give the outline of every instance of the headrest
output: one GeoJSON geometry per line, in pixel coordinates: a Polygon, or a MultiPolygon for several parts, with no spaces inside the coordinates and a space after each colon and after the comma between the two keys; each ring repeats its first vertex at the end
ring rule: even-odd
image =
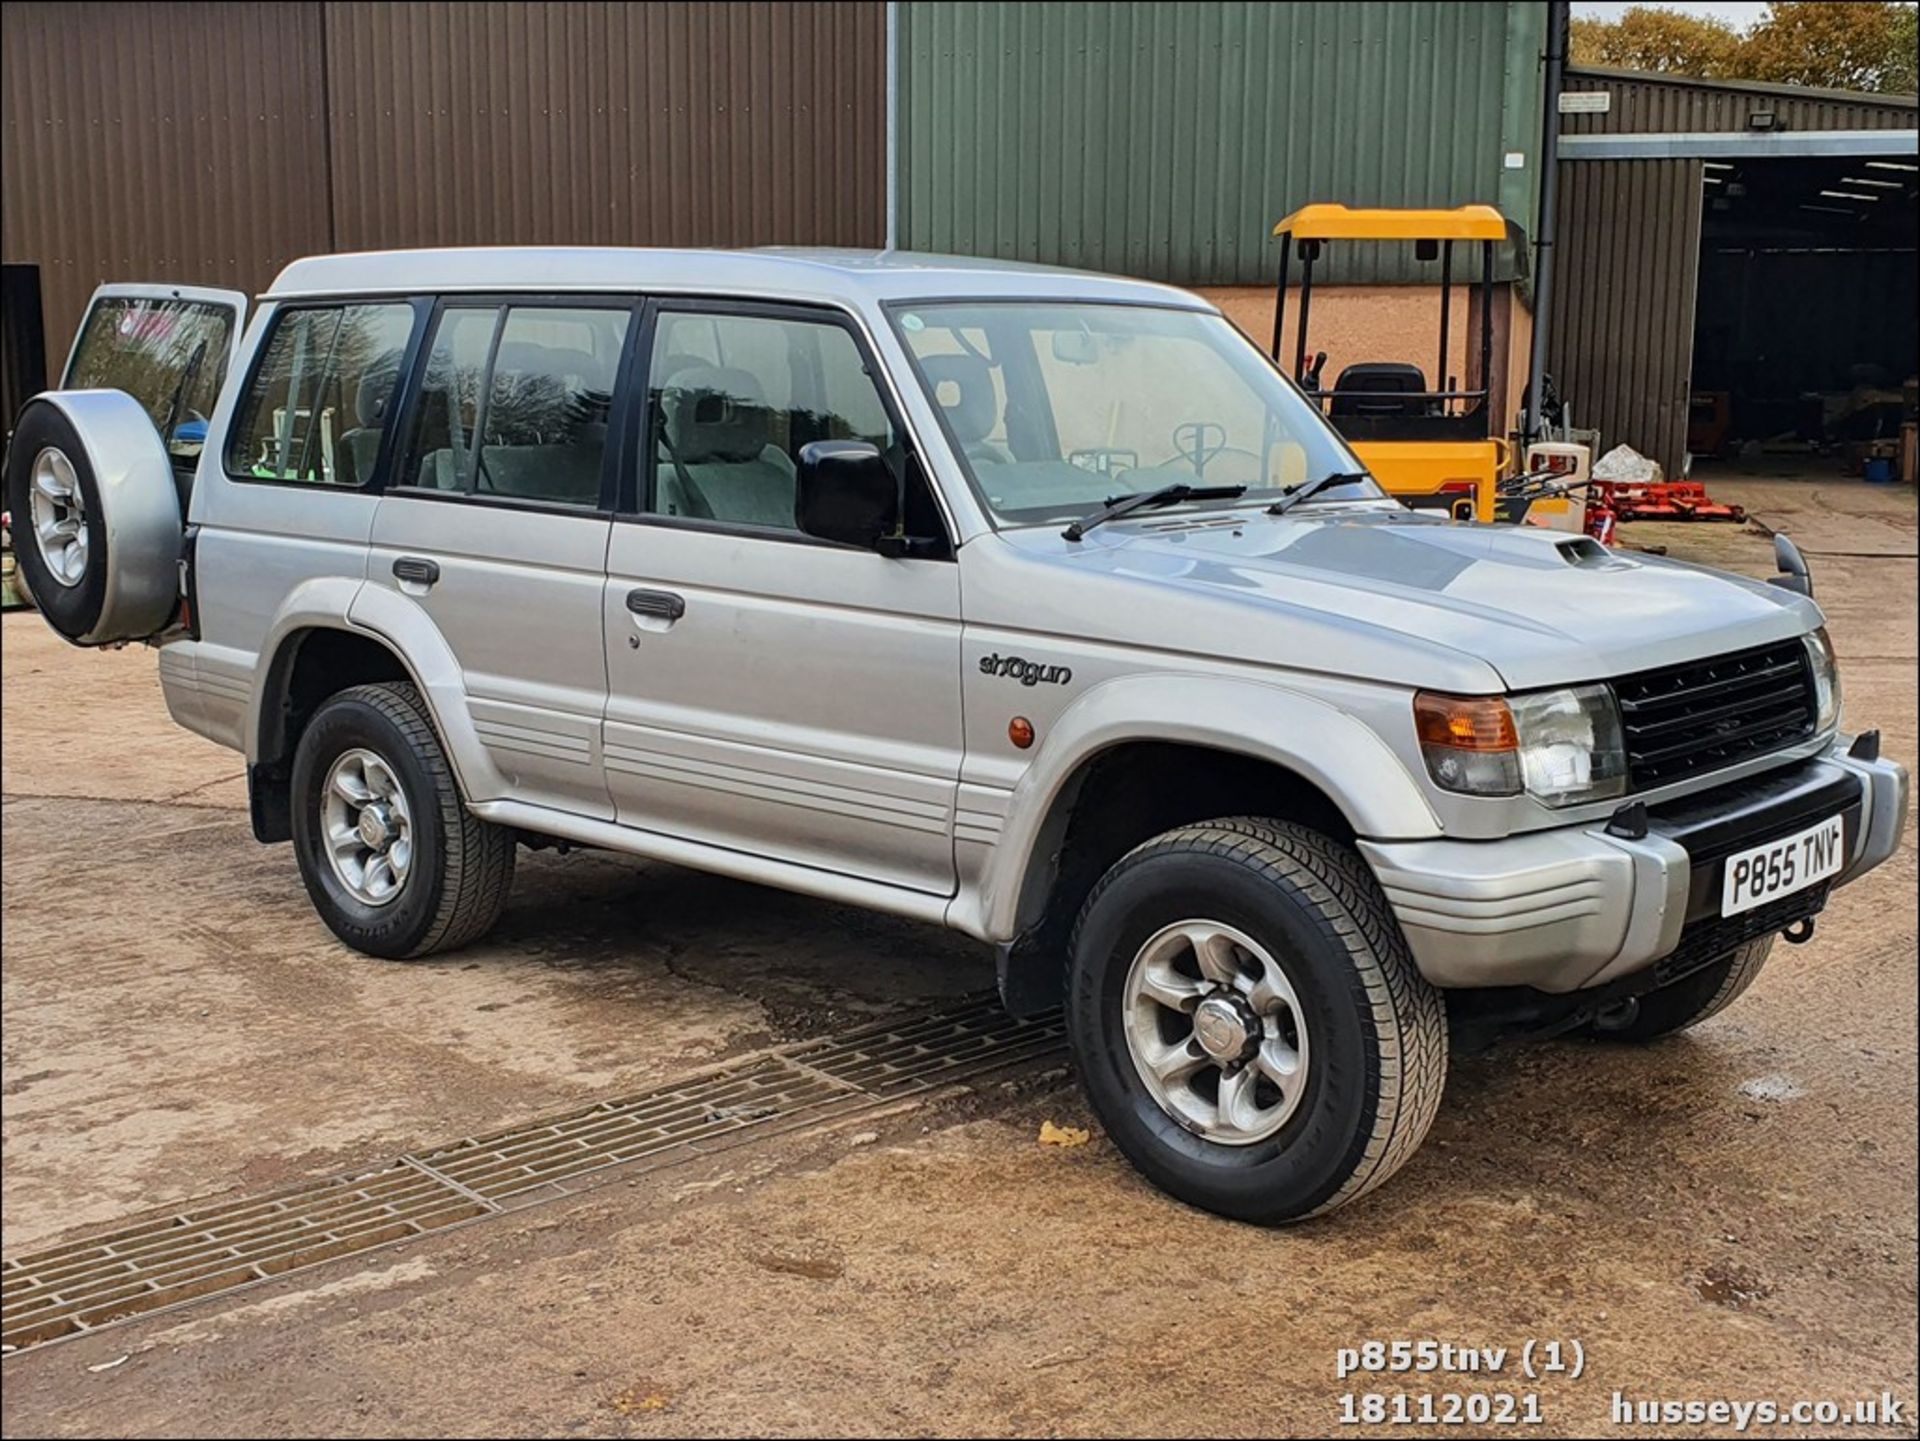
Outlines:
{"type": "Polygon", "coordinates": [[[682,463],[747,461],[758,458],[771,439],[771,414],[764,401],[759,383],[752,373],[740,368],[702,365],[685,369],[667,381],[662,400],[666,437],[675,457],[682,463]]]}
{"type": "Polygon", "coordinates": [[[665,390],[674,383],[676,377],[690,370],[710,367],[712,363],[700,356],[686,353],[669,353],[655,361],[652,368],[651,385],[654,390],[665,390]]]}
{"type": "Polygon", "coordinates": [[[353,395],[353,408],[357,425],[362,428],[380,428],[385,424],[387,408],[392,399],[398,378],[398,352],[389,352],[373,360],[362,373],[353,395]]]}
{"type": "Polygon", "coordinates": [[[553,347],[525,341],[502,342],[496,357],[494,373],[497,378],[521,378],[536,376],[552,379],[567,389],[609,393],[613,386],[612,359],[599,359],[584,349],[553,347]]]}
{"type": "Polygon", "coordinates": [[[997,417],[997,403],[989,363],[971,354],[925,356],[920,363],[935,399],[958,440],[964,445],[984,439],[993,430],[997,417]]]}

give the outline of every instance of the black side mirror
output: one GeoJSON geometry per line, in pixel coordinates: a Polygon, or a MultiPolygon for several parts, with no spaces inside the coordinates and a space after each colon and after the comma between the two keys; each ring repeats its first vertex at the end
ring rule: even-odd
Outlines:
{"type": "Polygon", "coordinates": [[[876,446],[866,441],[825,440],[810,442],[800,449],[797,476],[796,517],[800,530],[813,537],[878,550],[883,538],[898,534],[900,523],[900,489],[898,480],[876,446]]]}

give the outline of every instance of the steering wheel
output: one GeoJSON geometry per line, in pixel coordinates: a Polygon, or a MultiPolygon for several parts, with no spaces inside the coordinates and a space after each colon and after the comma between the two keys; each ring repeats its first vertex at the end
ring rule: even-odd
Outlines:
{"type": "Polygon", "coordinates": [[[1247,448],[1226,444],[1225,428],[1213,422],[1195,421],[1176,426],[1173,435],[1176,453],[1160,463],[1162,467],[1182,460],[1193,466],[1196,480],[1204,478],[1204,468],[1224,454],[1243,457],[1257,467],[1262,460],[1258,453],[1247,448]],[[1209,443],[1210,436],[1217,433],[1219,440],[1209,443]]]}
{"type": "Polygon", "coordinates": [[[1204,477],[1205,465],[1227,449],[1225,427],[1216,422],[1199,420],[1181,423],[1173,429],[1172,438],[1177,458],[1184,459],[1193,466],[1197,478],[1204,477]]]}

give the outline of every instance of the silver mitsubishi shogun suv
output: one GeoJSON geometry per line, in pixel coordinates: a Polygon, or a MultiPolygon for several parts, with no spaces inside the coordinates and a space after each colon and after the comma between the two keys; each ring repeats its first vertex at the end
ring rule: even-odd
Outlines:
{"type": "Polygon", "coordinates": [[[1831,894],[1897,848],[1908,802],[1908,773],[1842,724],[1840,678],[1803,565],[1765,585],[1540,529],[1461,523],[1390,500],[1305,395],[1205,300],[1153,284],[1040,268],[895,253],[521,249],[337,255],[290,264],[253,312],[232,292],[113,285],[96,296],[61,384],[20,414],[5,473],[21,572],[47,622],[76,645],[152,642],[168,707],[182,726],[246,754],[256,838],[289,842],[314,909],[350,948],[413,959],[479,940],[506,905],[519,844],[620,850],[944,925],[996,946],[1003,998],[1019,1014],[1063,1006],[1081,1079],[1113,1142],[1153,1181],[1193,1205],[1267,1224],[1328,1212],[1385,1180],[1416,1150],[1439,1106],[1450,1048],[1524,1033],[1644,1041],[1699,1023],[1751,985],[1778,934],[1804,940],[1831,894]]]}

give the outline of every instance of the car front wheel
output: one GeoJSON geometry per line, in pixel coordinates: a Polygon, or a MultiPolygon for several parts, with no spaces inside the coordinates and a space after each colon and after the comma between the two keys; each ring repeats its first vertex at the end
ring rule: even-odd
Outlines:
{"type": "Polygon", "coordinates": [[[1282,1224],[1330,1211],[1380,1184],[1412,1155],[1432,1123],[1444,1087],[1448,1039],[1442,998],[1418,974],[1385,899],[1364,863],[1350,848],[1321,833],[1277,820],[1239,817],[1165,832],[1122,858],[1095,887],[1076,926],[1068,1007],[1069,1036],[1093,1107],[1118,1147],[1148,1178],[1182,1201],[1247,1222],[1282,1224]]]}

